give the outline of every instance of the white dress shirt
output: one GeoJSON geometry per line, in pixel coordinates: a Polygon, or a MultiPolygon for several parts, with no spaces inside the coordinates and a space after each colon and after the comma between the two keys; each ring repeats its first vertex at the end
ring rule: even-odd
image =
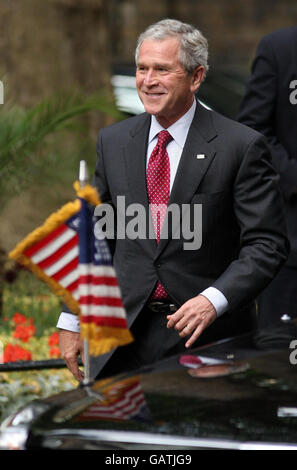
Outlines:
{"type": "MultiPolygon", "coordinates": [[[[196,100],[194,100],[193,104],[189,110],[177,121],[166,129],[171,134],[172,139],[167,146],[167,151],[170,162],[170,189],[171,191],[181,156],[187,137],[188,132],[194,116],[196,107],[196,100]]],[[[209,287],[200,293],[204,296],[213,304],[218,316],[224,313],[228,307],[228,302],[224,295],[217,289],[213,287],[209,287]]],[[[78,316],[64,312],[62,312],[59,318],[57,325],[58,328],[64,329],[75,332],[79,332],[80,329],[78,316]]],[[[158,133],[164,129],[159,123],[155,117],[156,116],[151,116],[151,123],[148,141],[147,156],[147,165],[150,156],[157,142],[158,133]]]]}

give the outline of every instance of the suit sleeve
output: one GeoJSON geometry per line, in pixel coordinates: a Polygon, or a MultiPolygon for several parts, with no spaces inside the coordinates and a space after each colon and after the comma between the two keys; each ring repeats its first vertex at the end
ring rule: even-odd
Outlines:
{"type": "Polygon", "coordinates": [[[276,104],[278,89],[278,81],[282,78],[278,76],[278,65],[272,43],[265,37],[260,41],[252,67],[252,71],[251,76],[248,82],[246,92],[241,103],[238,115],[238,120],[266,136],[270,148],[273,164],[277,172],[280,176],[280,185],[285,197],[288,198],[293,194],[297,192],[297,161],[291,159],[287,151],[277,137],[275,127],[276,117],[276,104]]]}
{"type": "Polygon", "coordinates": [[[234,182],[234,213],[240,228],[240,248],[237,258],[233,260],[227,268],[212,286],[221,291],[227,299],[232,310],[246,304],[260,293],[273,278],[286,260],[289,252],[289,243],[287,239],[287,234],[282,201],[278,186],[278,178],[271,164],[271,158],[264,137],[259,134],[247,147],[234,182]]]}

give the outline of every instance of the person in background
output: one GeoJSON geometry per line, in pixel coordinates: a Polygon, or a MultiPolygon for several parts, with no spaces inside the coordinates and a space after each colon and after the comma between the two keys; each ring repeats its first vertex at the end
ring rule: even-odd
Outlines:
{"type": "Polygon", "coordinates": [[[259,326],[264,328],[278,321],[282,315],[288,315],[292,318],[297,318],[297,27],[293,26],[272,32],[262,38],[258,45],[246,91],[241,103],[238,115],[238,121],[247,125],[261,133],[266,137],[272,156],[272,162],[280,178],[280,185],[285,205],[285,211],[288,233],[291,249],[287,261],[274,279],[258,298],[259,318],[259,326]]]}

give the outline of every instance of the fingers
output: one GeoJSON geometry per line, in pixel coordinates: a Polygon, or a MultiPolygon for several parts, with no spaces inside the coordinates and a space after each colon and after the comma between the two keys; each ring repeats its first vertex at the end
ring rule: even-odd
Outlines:
{"type": "Polygon", "coordinates": [[[62,358],[65,360],[67,367],[76,379],[81,382],[83,380],[84,376],[83,372],[79,369],[78,362],[78,356],[81,355],[83,361],[83,344],[80,338],[80,335],[81,334],[61,329],[59,332],[59,345],[61,353],[62,358]]]}
{"type": "Polygon", "coordinates": [[[167,327],[170,328],[174,328],[182,338],[190,336],[185,345],[188,348],[192,346],[197,340],[204,330],[206,328],[216,319],[216,312],[212,304],[204,297],[200,295],[188,301],[178,310],[174,314],[166,316],[168,320],[167,327]]]}
{"type": "Polygon", "coordinates": [[[83,380],[84,376],[84,375],[83,371],[80,370],[78,364],[78,356],[64,356],[64,359],[66,363],[67,367],[76,379],[80,382],[83,380]]]}
{"type": "Polygon", "coordinates": [[[167,316],[168,321],[167,328],[171,328],[172,327],[178,331],[181,336],[185,336],[191,333],[195,325],[195,322],[199,319],[197,315],[197,309],[193,307],[190,301],[188,301],[178,310],[172,314],[167,316]]]}
{"type": "Polygon", "coordinates": [[[170,315],[167,316],[168,321],[167,326],[167,328],[175,327],[175,324],[176,326],[178,322],[184,318],[182,308],[184,307],[182,307],[174,313],[170,315]]]}
{"type": "Polygon", "coordinates": [[[190,338],[189,339],[185,344],[186,349],[187,348],[190,348],[197,340],[206,327],[204,324],[200,324],[194,331],[190,338]]]}

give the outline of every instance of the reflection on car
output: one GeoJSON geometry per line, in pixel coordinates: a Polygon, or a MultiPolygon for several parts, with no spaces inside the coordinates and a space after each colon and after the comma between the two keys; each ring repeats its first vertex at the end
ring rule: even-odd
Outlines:
{"type": "Polygon", "coordinates": [[[238,449],[297,449],[297,386],[296,361],[292,360],[292,346],[296,345],[297,332],[295,322],[286,320],[269,329],[219,341],[161,361],[131,372],[100,380],[88,385],[44,399],[36,400],[4,421],[0,439],[0,448],[43,449],[149,450],[238,449]]]}

